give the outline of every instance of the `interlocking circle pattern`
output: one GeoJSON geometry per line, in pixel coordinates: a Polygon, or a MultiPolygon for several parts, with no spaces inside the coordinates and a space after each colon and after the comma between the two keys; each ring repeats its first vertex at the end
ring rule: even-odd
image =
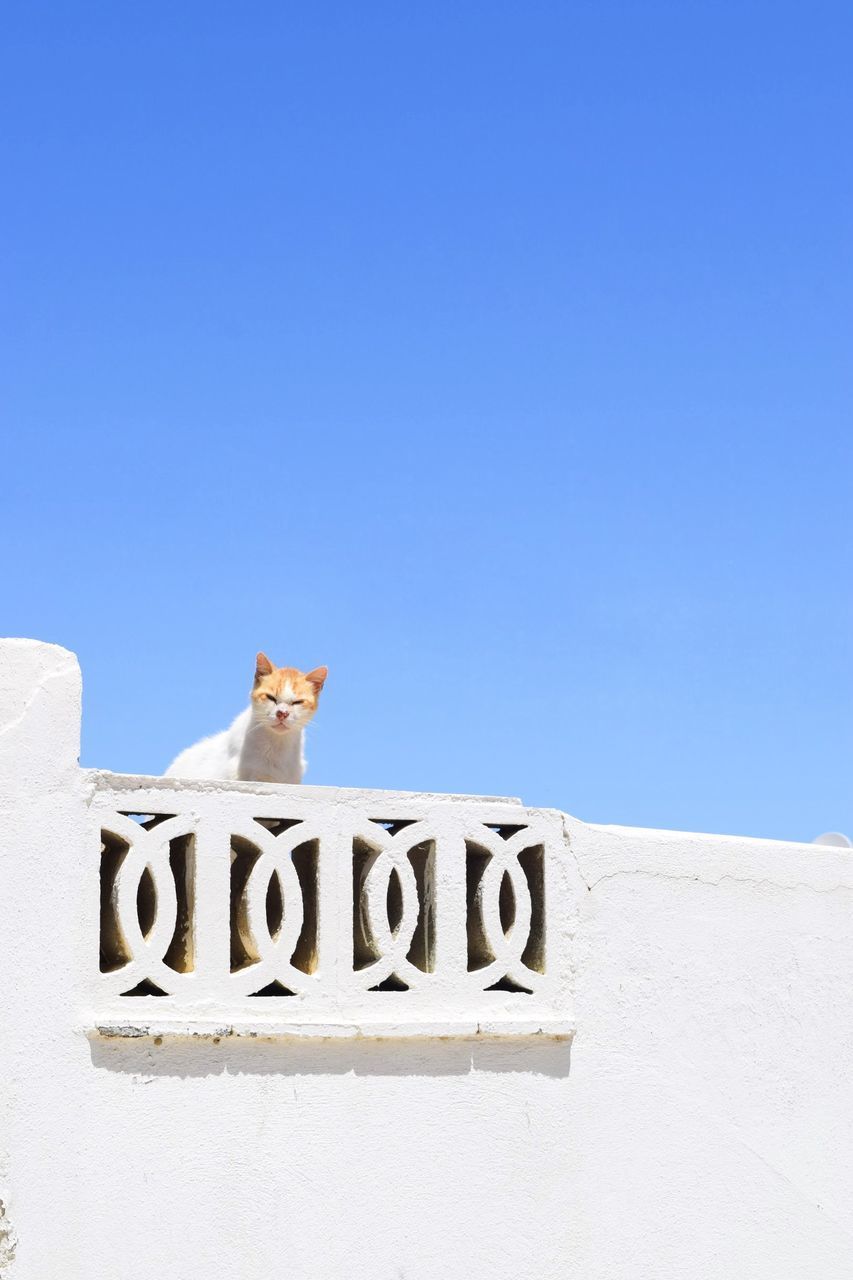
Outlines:
{"type": "Polygon", "coordinates": [[[393,975],[413,989],[422,985],[429,976],[407,958],[421,914],[428,904],[421,903],[415,874],[408,855],[413,848],[431,839],[432,833],[424,822],[416,822],[406,826],[394,835],[377,825],[360,831],[357,837],[370,851],[362,867],[356,904],[362,931],[376,957],[375,963],[359,971],[358,977],[368,988],[377,985],[393,975]],[[399,884],[403,911],[396,927],[392,927],[388,911],[389,883],[395,872],[399,884]]]}
{"type": "Polygon", "coordinates": [[[147,979],[168,994],[184,976],[165,963],[164,958],[175,934],[178,918],[178,901],[174,875],[170,862],[170,844],[176,839],[194,834],[193,815],[186,814],[166,819],[149,829],[121,814],[114,814],[106,831],[126,847],[111,888],[111,905],[114,922],[124,953],[131,958],[121,970],[122,980],[128,987],[147,979]],[[153,922],[147,933],[143,933],[138,906],[140,884],[146,869],[151,876],[155,897],[153,922]]]}
{"type": "Polygon", "coordinates": [[[231,975],[232,985],[250,992],[277,981],[294,993],[306,991],[312,986],[312,977],[293,965],[292,958],[305,921],[305,907],[301,885],[293,861],[293,849],[317,837],[303,822],[276,836],[256,821],[232,824],[232,837],[241,838],[259,851],[247,879],[242,896],[237,905],[237,926],[245,951],[256,959],[254,964],[231,975]],[[280,928],[273,935],[269,927],[266,907],[268,892],[275,876],[279,883],[283,909],[280,928]]]}
{"type": "Polygon", "coordinates": [[[524,963],[522,957],[529,943],[533,916],[533,906],[528,879],[518,857],[532,846],[529,830],[523,829],[506,839],[490,828],[479,828],[471,833],[470,844],[490,855],[476,887],[472,906],[478,917],[483,936],[494,959],[491,963],[470,972],[471,981],[484,988],[504,978],[508,978],[522,987],[530,988],[539,975],[524,963]],[[500,898],[504,877],[509,879],[514,900],[514,919],[506,931],[501,919],[500,898]]]}
{"type": "MultiPolygon", "coordinates": [[[[157,1012],[227,1009],[262,1020],[275,1014],[289,1022],[340,1022],[344,1008],[369,1022],[376,1006],[405,1021],[412,1007],[459,1017],[463,1008],[522,1013],[528,995],[545,1002],[566,979],[564,931],[545,930],[548,913],[562,912],[565,899],[560,831],[549,818],[522,811],[524,824],[490,825],[454,803],[422,817],[373,818],[370,809],[295,799],[296,816],[288,816],[289,799],[270,796],[270,817],[253,817],[259,796],[197,794],[198,809],[158,815],[153,792],[133,795],[140,806],[147,798],[156,816],[140,821],[102,806],[100,989],[115,996],[161,996],[157,1012]]],[[[162,800],[178,803],[181,796],[170,791],[162,800]]]]}

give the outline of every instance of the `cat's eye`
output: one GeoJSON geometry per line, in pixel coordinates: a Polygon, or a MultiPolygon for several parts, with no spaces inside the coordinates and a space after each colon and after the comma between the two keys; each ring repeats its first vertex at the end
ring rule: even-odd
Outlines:
{"type": "Polygon", "coordinates": [[[291,705],[295,706],[299,706],[303,705],[304,700],[299,699],[301,700],[293,700],[291,704],[291,705]]]}
{"type": "Polygon", "coordinates": [[[264,696],[269,700],[276,702],[277,700],[276,696],[272,694],[268,693],[264,696]]]}

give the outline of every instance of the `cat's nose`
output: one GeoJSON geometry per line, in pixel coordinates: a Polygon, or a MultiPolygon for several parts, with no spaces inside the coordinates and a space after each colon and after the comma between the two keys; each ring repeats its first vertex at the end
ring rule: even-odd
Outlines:
{"type": "Polygon", "coordinates": [[[279,721],[283,721],[287,720],[289,716],[289,710],[278,709],[276,712],[276,716],[279,721]]]}

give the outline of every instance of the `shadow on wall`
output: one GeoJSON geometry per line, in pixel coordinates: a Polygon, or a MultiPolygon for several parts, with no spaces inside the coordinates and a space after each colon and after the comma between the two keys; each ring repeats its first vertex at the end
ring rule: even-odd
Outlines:
{"type": "Polygon", "coordinates": [[[165,1040],[159,1044],[151,1036],[134,1039],[106,1039],[90,1036],[91,1060],[96,1069],[155,1077],[200,1077],[220,1075],[297,1075],[416,1076],[437,1077],[485,1072],[538,1074],[557,1078],[569,1076],[572,1042],[541,1037],[522,1038],[515,1041],[436,1040],[282,1041],[230,1038],[216,1043],[212,1040],[165,1040]]]}

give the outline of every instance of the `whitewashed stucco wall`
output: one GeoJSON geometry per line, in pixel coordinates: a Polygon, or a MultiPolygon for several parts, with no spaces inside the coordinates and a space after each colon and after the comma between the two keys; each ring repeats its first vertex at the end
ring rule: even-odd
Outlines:
{"type": "Polygon", "coordinates": [[[88,941],[79,934],[88,877],[83,776],[76,767],[80,676],[73,656],[53,646],[13,640],[0,644],[0,899],[3,918],[0,1061],[2,1124],[0,1274],[17,1280],[268,1279],[417,1280],[512,1277],[533,1280],[847,1280],[853,1269],[853,943],[851,854],[838,849],[586,825],[567,820],[581,884],[575,950],[575,1039],[517,1038],[513,1040],[201,1041],[106,1040],[84,1034],[75,1012],[88,941]]]}

